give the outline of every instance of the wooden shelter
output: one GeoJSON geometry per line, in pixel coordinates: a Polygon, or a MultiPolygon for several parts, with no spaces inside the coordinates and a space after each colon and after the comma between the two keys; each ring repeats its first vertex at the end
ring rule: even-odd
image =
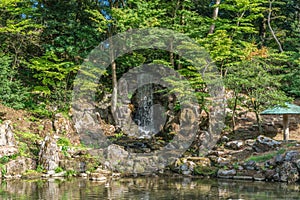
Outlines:
{"type": "Polygon", "coordinates": [[[276,106],[272,108],[264,110],[262,113],[259,114],[264,115],[283,115],[283,124],[284,136],[284,140],[289,140],[289,115],[300,115],[300,106],[293,104],[289,103],[285,103],[285,106],[276,106]]]}

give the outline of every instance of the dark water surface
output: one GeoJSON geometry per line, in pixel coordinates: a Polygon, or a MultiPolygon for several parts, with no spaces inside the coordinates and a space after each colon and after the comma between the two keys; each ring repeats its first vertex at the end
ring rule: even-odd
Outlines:
{"type": "Polygon", "coordinates": [[[29,180],[6,180],[1,182],[0,195],[0,199],[37,199],[54,200],[61,199],[65,200],[82,199],[135,199],[146,200],[151,199],[156,200],[167,199],[165,200],[182,199],[192,200],[197,199],[283,199],[300,199],[300,184],[271,183],[265,182],[238,181],[232,180],[199,179],[183,178],[126,178],[117,180],[113,180],[105,182],[93,182],[86,179],[79,179],[65,179],[29,180]]]}

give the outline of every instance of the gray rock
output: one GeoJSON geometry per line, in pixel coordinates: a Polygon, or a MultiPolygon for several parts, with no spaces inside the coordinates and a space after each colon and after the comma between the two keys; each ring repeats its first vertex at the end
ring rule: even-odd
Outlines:
{"type": "Polygon", "coordinates": [[[276,181],[280,181],[280,174],[278,172],[273,175],[273,179],[276,181]]]}
{"type": "Polygon", "coordinates": [[[255,141],[256,140],[251,139],[247,139],[246,141],[245,139],[245,144],[252,147],[254,145],[255,141]]]}
{"type": "Polygon", "coordinates": [[[226,166],[230,164],[231,160],[227,158],[219,157],[218,156],[217,161],[218,165],[221,166],[226,166]]]}
{"type": "Polygon", "coordinates": [[[42,167],[48,171],[51,170],[55,170],[59,165],[59,160],[60,162],[59,156],[60,150],[55,139],[47,135],[41,145],[40,149],[38,162],[42,167]]]}
{"type": "Polygon", "coordinates": [[[233,179],[244,180],[253,180],[253,177],[249,176],[233,176],[233,179]]]}
{"type": "Polygon", "coordinates": [[[10,156],[18,153],[18,149],[14,146],[0,146],[0,158],[4,156],[10,156]]]}
{"type": "Polygon", "coordinates": [[[189,169],[188,165],[185,163],[180,166],[180,170],[184,171],[188,171],[189,169]]]}
{"type": "Polygon", "coordinates": [[[299,173],[297,168],[293,163],[289,162],[284,162],[282,165],[277,167],[276,170],[277,172],[278,173],[274,175],[274,180],[285,182],[295,182],[299,180],[299,173]],[[278,175],[276,175],[279,174],[279,178],[278,175]]]}
{"type": "Polygon", "coordinates": [[[66,171],[61,171],[63,172],[55,173],[51,176],[53,177],[64,177],[66,173],[66,171]]]}
{"type": "Polygon", "coordinates": [[[224,135],[225,136],[222,136],[220,140],[222,141],[220,142],[228,142],[229,140],[229,138],[228,137],[224,135]]]}
{"type": "Polygon", "coordinates": [[[256,162],[251,160],[245,163],[243,164],[245,165],[243,165],[245,169],[250,170],[255,170],[257,166],[256,167],[256,162]]]}
{"type": "Polygon", "coordinates": [[[227,170],[225,169],[219,169],[217,173],[218,177],[222,177],[227,176],[228,178],[228,176],[232,177],[236,175],[236,170],[234,169],[227,170]]]}
{"type": "Polygon", "coordinates": [[[274,160],[276,164],[281,164],[284,160],[284,158],[282,154],[278,154],[277,156],[276,154],[275,160],[274,160]]]}
{"type": "Polygon", "coordinates": [[[193,172],[189,170],[185,171],[182,171],[182,174],[185,175],[189,175],[193,172]]]}
{"type": "Polygon", "coordinates": [[[86,162],[81,161],[80,158],[73,159],[67,158],[69,159],[64,159],[59,161],[59,166],[64,169],[67,170],[73,170],[77,172],[80,172],[81,173],[86,171],[87,166],[86,162]]]}
{"type": "Polygon", "coordinates": [[[80,173],[79,176],[84,178],[88,176],[87,175],[86,173],[80,173]]]}
{"type": "Polygon", "coordinates": [[[264,174],[266,179],[269,180],[273,180],[274,176],[275,176],[276,172],[273,168],[272,170],[266,170],[264,174]]]}
{"type": "Polygon", "coordinates": [[[72,125],[70,121],[64,117],[61,113],[57,113],[56,115],[55,113],[55,118],[53,122],[53,127],[57,135],[58,134],[64,134],[69,133],[74,131],[72,125]]]}
{"type": "Polygon", "coordinates": [[[89,179],[95,181],[103,181],[107,180],[107,177],[100,173],[91,173],[89,179]]]}
{"type": "Polygon", "coordinates": [[[291,161],[297,159],[297,158],[299,154],[299,152],[297,151],[289,151],[285,154],[284,161],[291,161]]]}
{"type": "Polygon", "coordinates": [[[236,140],[238,141],[231,141],[225,144],[225,146],[229,148],[234,150],[238,150],[242,148],[244,144],[244,141],[240,140],[236,140]]]}
{"type": "Polygon", "coordinates": [[[51,176],[55,174],[55,171],[54,170],[50,170],[46,172],[48,173],[47,174],[51,176]]]}
{"type": "Polygon", "coordinates": [[[261,135],[259,136],[258,136],[256,141],[253,146],[253,149],[257,152],[265,152],[275,148],[281,145],[281,142],[279,142],[268,137],[261,135]]]}
{"type": "Polygon", "coordinates": [[[36,169],[36,162],[32,159],[30,158],[20,157],[16,160],[12,160],[5,164],[6,174],[9,175],[16,176],[14,175],[19,175],[25,172],[27,171],[25,170],[31,170],[36,169]]]}
{"type": "Polygon", "coordinates": [[[252,178],[256,181],[263,181],[267,178],[261,177],[254,177],[252,178]]]}
{"type": "Polygon", "coordinates": [[[300,170],[300,160],[299,158],[296,162],[295,160],[295,163],[298,169],[299,172],[300,170]]]}
{"type": "Polygon", "coordinates": [[[15,141],[14,135],[12,131],[13,129],[11,125],[11,121],[9,120],[7,120],[3,122],[0,127],[0,146],[14,146],[16,142],[15,141]]]}

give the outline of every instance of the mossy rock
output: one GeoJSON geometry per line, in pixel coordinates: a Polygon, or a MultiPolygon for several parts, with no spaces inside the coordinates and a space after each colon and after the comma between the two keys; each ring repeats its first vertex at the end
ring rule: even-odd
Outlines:
{"type": "Polygon", "coordinates": [[[197,175],[212,176],[216,175],[218,170],[218,169],[219,168],[215,167],[202,166],[199,165],[194,168],[194,173],[197,175]]]}

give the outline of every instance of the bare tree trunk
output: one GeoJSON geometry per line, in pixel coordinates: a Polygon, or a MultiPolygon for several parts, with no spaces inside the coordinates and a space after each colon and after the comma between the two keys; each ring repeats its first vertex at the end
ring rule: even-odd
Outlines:
{"type": "MultiPolygon", "coordinates": [[[[116,70],[115,53],[114,45],[112,39],[112,38],[114,31],[114,27],[111,23],[111,25],[108,29],[109,42],[110,54],[110,60],[112,72],[112,86],[113,92],[112,90],[111,105],[111,112],[114,113],[116,112],[117,102],[117,93],[118,95],[117,86],[117,79],[116,70]]],[[[113,0],[109,0],[110,9],[111,9],[118,5],[116,4],[117,2],[113,0]]]]}
{"type": "Polygon", "coordinates": [[[260,134],[264,132],[263,131],[261,124],[261,119],[259,113],[258,105],[256,104],[255,100],[252,100],[252,102],[254,110],[256,116],[256,120],[258,127],[259,132],[260,134]]]}
{"type": "MultiPolygon", "coordinates": [[[[216,0],[216,4],[215,5],[216,7],[214,9],[212,18],[214,19],[212,20],[216,20],[218,16],[219,8],[219,7],[221,0],[216,0]]],[[[210,27],[209,34],[212,34],[213,33],[215,28],[215,24],[213,23],[210,27]]]]}
{"type": "Polygon", "coordinates": [[[271,19],[272,9],[272,5],[275,0],[269,0],[269,10],[267,22],[268,22],[268,26],[273,37],[278,45],[279,49],[282,54],[283,50],[283,49],[280,42],[274,32],[274,31],[271,26],[271,19]]]}
{"type": "Polygon", "coordinates": [[[234,98],[234,104],[232,116],[232,128],[233,132],[235,132],[235,128],[236,124],[235,117],[237,108],[238,94],[239,93],[234,92],[234,96],[235,100],[234,98]]]}

